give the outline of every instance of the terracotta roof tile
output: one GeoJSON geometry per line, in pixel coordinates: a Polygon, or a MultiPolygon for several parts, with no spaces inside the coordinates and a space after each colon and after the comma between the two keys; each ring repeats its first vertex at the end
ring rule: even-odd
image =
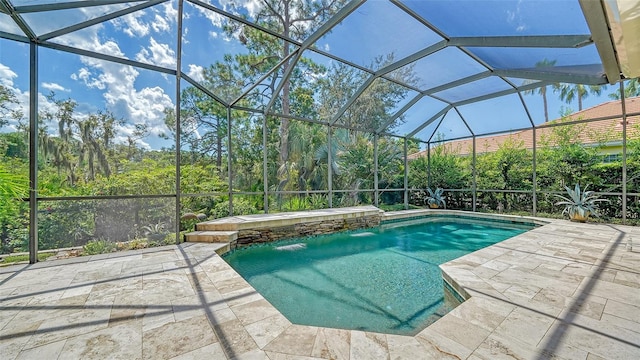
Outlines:
{"type": "MultiPolygon", "coordinates": [[[[579,133],[580,141],[584,144],[595,144],[606,135],[608,139],[622,139],[622,108],[620,100],[614,100],[572,114],[561,119],[552,120],[549,124],[565,121],[574,121],[616,116],[615,118],[582,123],[577,126],[584,126],[584,130],[579,133]]],[[[497,151],[501,145],[510,138],[523,143],[524,148],[529,149],[533,148],[533,128],[508,134],[485,137],[477,137],[476,142],[476,152],[481,153],[497,151]]],[[[472,153],[473,140],[469,138],[447,142],[443,145],[455,153],[466,155],[472,153]]],[[[640,97],[626,99],[625,103],[627,114],[640,113],[640,97]]],[[[554,127],[541,127],[536,129],[537,143],[546,138],[553,132],[554,127]]],[[[640,124],[640,116],[627,116],[628,131],[633,135],[632,126],[640,124]]],[[[408,160],[426,156],[426,150],[408,155],[408,160]]]]}

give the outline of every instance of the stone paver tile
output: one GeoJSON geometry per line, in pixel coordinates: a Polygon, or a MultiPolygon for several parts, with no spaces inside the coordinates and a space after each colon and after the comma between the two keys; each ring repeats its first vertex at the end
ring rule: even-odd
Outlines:
{"type": "Polygon", "coordinates": [[[167,273],[162,274],[156,274],[148,276],[143,276],[143,288],[144,296],[151,299],[156,299],[168,301],[185,297],[191,295],[195,295],[195,292],[186,274],[167,273]]]}
{"type": "Polygon", "coordinates": [[[425,351],[425,348],[422,343],[417,340],[413,337],[394,335],[386,335],[388,349],[391,360],[413,359],[417,360],[422,359],[433,359],[433,357],[425,351]]]}
{"type": "Polygon", "coordinates": [[[496,275],[496,274],[500,272],[495,270],[484,266],[479,266],[471,270],[474,274],[478,275],[480,278],[485,279],[489,279],[496,275]]]}
{"type": "Polygon", "coordinates": [[[37,284],[39,285],[17,287],[8,298],[9,300],[27,297],[31,299],[29,303],[30,306],[47,305],[58,301],[62,296],[67,286],[58,287],[56,286],[49,286],[45,284],[37,284]]]}
{"type": "Polygon", "coordinates": [[[61,297],[62,299],[66,298],[90,294],[93,288],[93,284],[88,284],[84,285],[72,285],[64,291],[64,292],[61,297]]]}
{"type": "Polygon", "coordinates": [[[617,271],[615,278],[613,282],[624,285],[636,288],[640,288],[640,274],[631,272],[623,271],[617,271]]]}
{"type": "Polygon", "coordinates": [[[220,293],[224,295],[228,293],[234,292],[240,290],[246,289],[251,287],[243,278],[239,276],[223,280],[212,280],[214,284],[220,293]]]}
{"type": "Polygon", "coordinates": [[[516,306],[508,302],[496,299],[480,297],[474,297],[466,301],[491,312],[505,317],[514,310],[516,306]]]}
{"type": "Polygon", "coordinates": [[[33,305],[30,303],[14,316],[7,328],[12,327],[18,327],[23,328],[29,324],[37,323],[54,318],[67,316],[78,313],[83,311],[88,295],[82,295],[68,298],[60,299],[49,304],[37,304],[33,305]]]}
{"type": "Polygon", "coordinates": [[[566,308],[560,316],[560,317],[564,317],[566,311],[574,312],[575,313],[593,318],[594,319],[599,320],[601,317],[604,310],[607,299],[597,296],[593,295],[585,296],[578,298],[567,299],[566,308]]]}
{"type": "Polygon", "coordinates": [[[116,295],[121,294],[122,291],[139,291],[143,289],[143,281],[141,276],[137,276],[118,279],[102,282],[96,283],[91,290],[91,294],[95,294],[101,296],[116,295]]]}
{"type": "Polygon", "coordinates": [[[555,323],[541,343],[543,347],[561,350],[571,347],[610,359],[636,359],[640,358],[640,348],[638,345],[639,334],[622,328],[612,326],[608,326],[599,321],[594,320],[587,317],[576,315],[573,323],[577,323],[581,326],[573,326],[559,321],[555,323]]]}
{"type": "Polygon", "coordinates": [[[604,312],[605,313],[609,314],[635,322],[640,324],[640,307],[631,305],[613,300],[608,300],[605,307],[604,312]]]}
{"type": "Polygon", "coordinates": [[[222,309],[214,311],[210,313],[209,318],[210,322],[216,325],[225,323],[231,321],[239,321],[237,317],[233,311],[229,308],[222,308],[222,309]]]}
{"type": "Polygon", "coordinates": [[[449,313],[451,316],[455,316],[466,322],[477,326],[491,332],[502,323],[506,316],[507,315],[501,315],[485,308],[477,305],[475,298],[472,298],[454,309],[449,313]]]}
{"type": "Polygon", "coordinates": [[[549,278],[554,279],[563,283],[578,284],[584,279],[584,275],[573,274],[566,272],[559,271],[554,269],[550,269],[549,267],[542,265],[532,270],[532,273],[549,278]]]}
{"type": "Polygon", "coordinates": [[[255,301],[260,300],[265,298],[261,294],[251,287],[246,287],[239,290],[223,294],[221,294],[222,299],[224,299],[227,305],[231,307],[255,301]]]}
{"type": "Polygon", "coordinates": [[[198,292],[217,291],[216,287],[204,271],[197,271],[187,275],[190,282],[195,291],[198,292]]]}
{"type": "Polygon", "coordinates": [[[282,314],[278,313],[262,320],[245,325],[245,328],[257,344],[259,348],[263,348],[270,342],[277,337],[287,328],[292,325],[290,321],[285,318],[282,314]]]}
{"type": "Polygon", "coordinates": [[[511,265],[494,259],[483,264],[482,266],[496,271],[499,272],[503,271],[511,267],[511,265]]]}
{"type": "Polygon", "coordinates": [[[212,359],[219,360],[227,359],[221,346],[219,343],[214,343],[205,346],[172,358],[170,360],[183,360],[206,359],[212,359]]]}
{"type": "MultiPolygon", "coordinates": [[[[28,349],[20,352],[16,358],[18,360],[43,359],[58,359],[64,347],[67,340],[60,340],[60,341],[47,344],[37,347],[28,349]]],[[[5,356],[3,352],[3,357],[5,356]]]]}
{"type": "Polygon", "coordinates": [[[390,355],[386,338],[384,334],[373,333],[360,331],[351,331],[351,340],[350,359],[355,360],[378,359],[382,360],[386,359],[390,359],[390,355]]]}
{"type": "Polygon", "coordinates": [[[35,347],[91,332],[108,327],[111,309],[109,308],[101,308],[97,309],[91,309],[75,312],[72,314],[44,320],[37,329],[35,334],[29,343],[29,347],[35,347]]]}
{"type": "Polygon", "coordinates": [[[536,286],[532,284],[514,284],[502,292],[504,294],[508,296],[514,294],[522,297],[531,298],[535,297],[542,288],[536,286]]]}
{"type": "MultiPolygon", "coordinates": [[[[635,322],[630,320],[605,313],[603,313],[600,319],[601,322],[608,325],[615,326],[630,330],[640,334],[640,323],[635,322]]],[[[639,341],[638,341],[640,346],[640,339],[639,341]]]]}
{"type": "Polygon", "coordinates": [[[427,328],[456,342],[469,349],[475,349],[491,332],[450,314],[447,315],[427,328]]]}
{"type": "Polygon", "coordinates": [[[182,298],[171,300],[172,310],[174,315],[175,321],[180,321],[195,317],[206,315],[205,306],[203,306],[203,300],[200,296],[196,295],[190,295],[182,298]]]}
{"type": "Polygon", "coordinates": [[[219,265],[215,266],[212,270],[206,270],[206,267],[203,268],[203,270],[214,284],[215,285],[224,281],[240,277],[240,275],[225,262],[226,266],[219,265]]]}
{"type": "Polygon", "coordinates": [[[623,303],[635,306],[640,307],[640,289],[610,282],[591,279],[585,279],[581,285],[576,290],[576,298],[582,292],[588,290],[590,295],[595,295],[600,297],[614,300],[623,303]]]}
{"type": "Polygon", "coordinates": [[[136,323],[128,323],[88,333],[67,339],[62,351],[61,358],[76,359],[142,359],[142,326],[140,321],[136,323]]]}
{"type": "Polygon", "coordinates": [[[229,306],[222,295],[216,290],[211,290],[213,291],[208,291],[200,293],[201,298],[210,311],[214,311],[226,308],[230,307],[229,306]]]}
{"type": "MultiPolygon", "coordinates": [[[[250,351],[259,350],[258,346],[248,332],[242,325],[239,320],[232,320],[216,325],[215,326],[215,332],[227,356],[233,358],[250,351]]],[[[220,310],[223,311],[231,311],[229,310],[220,310]]]]}
{"type": "Polygon", "coordinates": [[[114,279],[121,275],[123,263],[122,262],[114,263],[110,263],[106,267],[104,262],[95,262],[95,263],[83,264],[85,265],[76,272],[72,284],[81,284],[85,283],[88,284],[99,281],[110,279],[114,279]],[[90,264],[96,264],[94,267],[90,264]]]}
{"type": "Polygon", "coordinates": [[[534,311],[523,308],[517,308],[508,315],[500,325],[496,328],[495,333],[517,339],[534,347],[535,347],[547,332],[555,320],[555,316],[547,316],[534,311]]]}
{"type": "Polygon", "coordinates": [[[607,359],[598,355],[592,353],[588,353],[586,360],[607,360],[607,359]]]}
{"type": "Polygon", "coordinates": [[[186,261],[184,260],[174,260],[176,261],[171,261],[162,263],[162,267],[164,272],[170,272],[175,271],[180,272],[186,269],[187,269],[188,265],[186,261]]]}
{"type": "Polygon", "coordinates": [[[136,321],[139,319],[143,319],[147,312],[156,314],[162,311],[167,312],[171,311],[171,307],[167,304],[153,304],[143,297],[140,291],[135,291],[127,290],[115,296],[111,309],[110,323],[108,324],[111,326],[117,325],[129,321],[136,321]]]}
{"type": "Polygon", "coordinates": [[[266,351],[268,352],[265,352],[269,360],[323,360],[325,359],[315,357],[307,356],[294,355],[282,353],[272,352],[266,351]]]}
{"type": "Polygon", "coordinates": [[[350,355],[351,332],[350,330],[326,328],[319,328],[315,343],[312,352],[312,356],[328,359],[337,360],[348,360],[350,355]]]}
{"type": "Polygon", "coordinates": [[[14,337],[5,337],[6,335],[2,332],[0,332],[0,354],[2,355],[2,359],[15,359],[20,353],[25,346],[25,345],[29,343],[33,335],[25,335],[14,337]]]}
{"type": "Polygon", "coordinates": [[[143,329],[143,333],[153,329],[160,327],[166,324],[175,322],[175,319],[171,303],[158,303],[146,308],[142,319],[143,329]]]}
{"type": "Polygon", "coordinates": [[[218,341],[206,317],[201,316],[192,318],[179,322],[168,323],[162,326],[143,332],[142,354],[144,359],[152,359],[169,358],[189,352],[218,341]]]}
{"type": "Polygon", "coordinates": [[[271,360],[266,352],[262,351],[263,350],[255,349],[257,350],[252,350],[239,355],[232,358],[232,360],[271,360]]]}
{"type": "Polygon", "coordinates": [[[281,313],[266,300],[265,299],[261,299],[255,301],[231,307],[231,309],[236,315],[243,325],[247,325],[266,318],[281,313]]]}
{"type": "Polygon", "coordinates": [[[294,355],[311,356],[314,345],[319,328],[315,327],[299,325],[294,324],[285,329],[282,333],[263,348],[263,350],[294,355]]]}
{"type": "Polygon", "coordinates": [[[573,357],[565,357],[558,354],[554,351],[542,349],[523,342],[519,340],[505,335],[497,334],[492,334],[475,350],[473,354],[483,359],[490,360],[536,359],[578,360],[586,358],[586,352],[582,352],[576,349],[572,350],[573,357]]]}

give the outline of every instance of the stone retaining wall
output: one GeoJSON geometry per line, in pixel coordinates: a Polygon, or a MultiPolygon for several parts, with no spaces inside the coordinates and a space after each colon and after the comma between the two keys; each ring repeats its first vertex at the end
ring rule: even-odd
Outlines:
{"type": "Polygon", "coordinates": [[[231,244],[231,248],[235,248],[258,243],[263,243],[286,239],[321,235],[344,231],[375,227],[379,225],[381,218],[379,214],[369,216],[329,220],[304,222],[286,226],[244,230],[239,230],[237,240],[231,244]]]}

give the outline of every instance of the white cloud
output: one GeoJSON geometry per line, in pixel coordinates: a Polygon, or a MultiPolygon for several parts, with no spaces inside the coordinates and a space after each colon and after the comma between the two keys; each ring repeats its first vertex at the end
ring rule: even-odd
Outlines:
{"type": "Polygon", "coordinates": [[[521,32],[525,31],[528,27],[523,18],[521,8],[522,4],[522,0],[519,0],[515,5],[515,9],[506,11],[507,16],[506,20],[508,24],[511,24],[514,28],[516,32],[521,32]]]}
{"type": "Polygon", "coordinates": [[[152,36],[150,39],[150,44],[147,49],[142,49],[136,56],[136,60],[146,63],[152,64],[169,68],[175,68],[177,60],[176,59],[175,53],[167,44],[163,44],[156,42],[152,36]]]}
{"type": "MultiPolygon", "coordinates": [[[[146,124],[151,134],[165,133],[166,129],[164,122],[164,108],[169,107],[174,107],[172,99],[159,87],[152,87],[136,88],[135,83],[139,75],[138,70],[134,67],[88,57],[80,57],[84,66],[71,75],[72,79],[80,81],[87,87],[100,90],[104,90],[105,108],[126,121],[128,125],[118,129],[122,133],[127,134],[128,129],[135,124],[146,124]]],[[[98,35],[99,28],[93,27],[58,38],[65,44],[87,49],[92,49],[96,52],[126,58],[117,44],[110,40],[101,42],[98,35]]],[[[170,60],[173,53],[166,45],[157,43],[154,39],[150,39],[150,44],[144,55],[146,59],[159,65],[166,65],[167,61],[173,63],[175,68],[175,60],[170,60]]],[[[145,146],[144,142],[140,140],[139,145],[145,146]]],[[[127,138],[120,137],[120,141],[127,138]]]]}
{"type": "MultiPolygon", "coordinates": [[[[12,92],[15,96],[17,103],[7,104],[6,106],[9,111],[21,111],[23,115],[23,121],[26,121],[29,113],[29,93],[28,89],[23,91],[14,85],[14,79],[18,77],[18,76],[12,69],[0,62],[0,84],[4,86],[12,92]]],[[[55,110],[55,105],[51,102],[43,95],[39,92],[38,97],[38,107],[39,111],[47,112],[51,112],[55,110]]],[[[3,131],[16,131],[18,123],[14,118],[10,117],[7,119],[9,124],[3,127],[3,131]]]]}
{"type": "Polygon", "coordinates": [[[1,84],[8,87],[12,87],[13,85],[13,79],[17,77],[17,74],[8,67],[1,63],[0,64],[0,84],[1,84]]]}
{"type": "Polygon", "coordinates": [[[43,82],[42,84],[41,82],[41,87],[48,90],[53,91],[58,91],[69,92],[70,90],[65,88],[62,86],[56,83],[43,82]]]}
{"type": "Polygon", "coordinates": [[[264,7],[262,0],[219,0],[220,3],[225,11],[231,12],[237,8],[244,8],[250,17],[254,18],[257,13],[264,7]]]}
{"type": "Polygon", "coordinates": [[[161,16],[157,13],[153,22],[151,25],[154,31],[157,32],[167,32],[170,30],[170,26],[168,22],[161,16]]]}
{"type": "Polygon", "coordinates": [[[148,23],[144,23],[141,19],[145,14],[144,10],[122,16],[111,21],[114,26],[122,31],[126,34],[131,37],[141,37],[145,36],[149,34],[150,26],[148,23]]]}
{"type": "Polygon", "coordinates": [[[87,87],[92,88],[96,88],[102,90],[104,90],[109,79],[105,74],[101,74],[96,77],[88,68],[84,67],[79,69],[77,73],[73,73],[70,77],[74,80],[82,80],[87,87]]]}
{"type": "Polygon", "coordinates": [[[212,31],[210,31],[209,34],[210,37],[214,39],[217,38],[218,38],[219,35],[218,32],[212,31]]]}
{"type": "Polygon", "coordinates": [[[168,21],[172,22],[176,21],[178,17],[178,13],[177,9],[172,6],[174,2],[170,1],[163,4],[164,8],[165,17],[168,21]]]}
{"type": "Polygon", "coordinates": [[[203,74],[204,68],[201,66],[195,65],[193,64],[189,64],[189,70],[187,73],[188,76],[193,79],[199,82],[205,81],[204,80],[203,74]]]}

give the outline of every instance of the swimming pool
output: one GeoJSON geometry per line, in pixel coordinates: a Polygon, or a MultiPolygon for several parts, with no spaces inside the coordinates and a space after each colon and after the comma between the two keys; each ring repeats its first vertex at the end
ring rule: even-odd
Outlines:
{"type": "Polygon", "coordinates": [[[236,250],[224,256],[225,260],[273,305],[292,322],[298,324],[408,335],[413,335],[457,305],[451,296],[445,296],[445,288],[438,265],[532,229],[534,225],[445,217],[429,216],[422,220],[388,224],[372,229],[278,242],[236,250]]]}

